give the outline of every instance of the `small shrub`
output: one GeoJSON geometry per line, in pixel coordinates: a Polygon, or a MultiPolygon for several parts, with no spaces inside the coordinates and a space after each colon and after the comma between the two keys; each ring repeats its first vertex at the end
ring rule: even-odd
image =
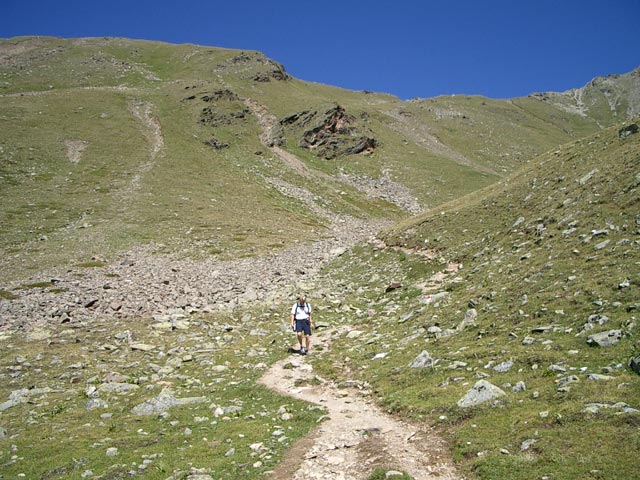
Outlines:
{"type": "Polygon", "coordinates": [[[19,298],[16,295],[8,291],[4,290],[0,290],[0,299],[9,300],[13,300],[19,298]]]}
{"type": "Polygon", "coordinates": [[[368,478],[368,480],[386,480],[390,479],[395,480],[414,480],[413,477],[401,471],[402,475],[392,475],[387,478],[387,473],[390,471],[396,471],[394,470],[389,470],[381,468],[376,468],[372,474],[368,478]]]}
{"type": "Polygon", "coordinates": [[[98,268],[103,267],[107,265],[105,262],[97,261],[87,261],[89,262],[85,262],[78,264],[76,264],[77,267],[84,268],[98,268]]]}

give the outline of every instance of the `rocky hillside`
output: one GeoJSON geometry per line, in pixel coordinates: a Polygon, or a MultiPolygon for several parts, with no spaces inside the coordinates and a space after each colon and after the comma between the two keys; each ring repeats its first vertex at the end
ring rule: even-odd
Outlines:
{"type": "Polygon", "coordinates": [[[54,267],[59,272],[96,257],[107,262],[138,246],[183,256],[231,258],[276,253],[300,241],[330,236],[336,215],[365,220],[395,221],[486,186],[527,162],[532,156],[610,125],[635,108],[638,89],[637,74],[623,75],[617,80],[615,110],[575,109],[534,96],[506,101],[468,96],[453,96],[404,102],[385,94],[351,91],[300,81],[287,74],[283,66],[259,53],[190,45],[177,45],[112,38],[72,39],[28,37],[0,40],[0,177],[2,269],[4,280],[18,280],[54,267]]]}
{"type": "Polygon", "coordinates": [[[335,313],[337,322],[352,322],[355,330],[344,336],[335,362],[324,371],[369,383],[389,410],[417,419],[432,418],[439,422],[453,443],[454,456],[466,472],[476,478],[634,478],[638,446],[640,347],[638,339],[638,297],[640,254],[640,129],[636,120],[560,147],[545,154],[513,176],[486,189],[394,226],[381,235],[381,239],[348,253],[327,271],[327,292],[330,284],[343,286],[335,313]]]}
{"type": "Polygon", "coordinates": [[[622,120],[640,114],[640,92],[635,88],[640,77],[640,67],[624,75],[613,75],[595,78],[585,86],[560,93],[551,92],[531,95],[534,97],[561,109],[587,117],[594,118],[600,125],[608,125],[612,118],[622,120]]]}

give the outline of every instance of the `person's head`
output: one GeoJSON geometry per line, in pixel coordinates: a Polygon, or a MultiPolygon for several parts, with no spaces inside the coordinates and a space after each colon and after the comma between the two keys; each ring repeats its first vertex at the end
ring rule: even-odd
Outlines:
{"type": "Polygon", "coordinates": [[[300,294],[298,298],[298,303],[303,306],[306,301],[306,295],[304,294],[300,294]]]}

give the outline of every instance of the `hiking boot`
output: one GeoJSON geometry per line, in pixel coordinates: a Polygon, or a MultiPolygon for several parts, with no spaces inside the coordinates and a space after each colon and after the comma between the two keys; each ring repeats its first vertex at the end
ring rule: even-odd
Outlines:
{"type": "Polygon", "coordinates": [[[306,353],[306,351],[304,347],[301,347],[300,349],[300,353],[301,355],[305,355],[306,353]]]}

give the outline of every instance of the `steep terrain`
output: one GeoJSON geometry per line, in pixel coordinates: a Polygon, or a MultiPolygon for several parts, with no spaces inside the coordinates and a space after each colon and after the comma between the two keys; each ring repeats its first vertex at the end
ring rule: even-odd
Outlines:
{"type": "MultiPolygon", "coordinates": [[[[155,245],[159,251],[199,257],[213,255],[227,258],[277,252],[298,240],[314,239],[331,227],[326,215],[318,215],[318,207],[329,215],[348,215],[356,218],[397,220],[488,185],[523,164],[534,155],[620,120],[623,111],[569,111],[561,105],[532,97],[502,101],[460,95],[403,102],[389,95],[350,91],[300,81],[288,75],[282,66],[258,53],[189,45],[176,45],[112,38],[74,39],[27,37],[0,41],[0,102],[2,106],[0,146],[1,176],[3,272],[6,279],[20,279],[49,267],[62,268],[98,257],[108,259],[139,245],[155,245]],[[314,204],[298,202],[300,197],[312,199],[314,204]]],[[[617,105],[635,105],[638,88],[637,74],[615,78],[617,105]]]]}
{"type": "Polygon", "coordinates": [[[416,478],[634,478],[639,449],[637,400],[640,382],[627,363],[640,349],[637,342],[640,154],[638,119],[639,71],[598,79],[577,90],[502,101],[467,95],[403,101],[385,94],[349,91],[296,80],[278,63],[256,52],[110,38],[70,39],[28,37],[0,40],[0,352],[0,463],[9,478],[128,478],[189,479],[285,477],[293,472],[310,479],[317,464],[324,475],[367,479],[373,468],[404,471],[416,478]],[[330,345],[320,341],[311,357],[285,359],[293,338],[286,327],[291,300],[298,291],[308,291],[322,327],[333,327],[330,345]],[[359,441],[336,444],[315,430],[316,423],[345,413],[359,441]],[[296,463],[286,452],[300,441],[316,452],[296,463]],[[362,410],[395,434],[361,427],[362,410]],[[306,392],[298,398],[286,398],[262,386],[259,379],[283,393],[306,392]],[[356,472],[346,459],[353,446],[361,459],[356,472]],[[450,443],[455,471],[441,437],[450,443]],[[405,457],[389,451],[405,444],[405,457]],[[399,414],[407,424],[382,416],[399,414]]]}
{"type": "Polygon", "coordinates": [[[435,418],[447,432],[462,470],[479,478],[635,478],[639,443],[640,345],[638,341],[638,293],[640,267],[640,136],[637,120],[552,150],[502,182],[399,224],[381,234],[382,241],[355,249],[325,271],[327,285],[340,285],[342,302],[336,310],[337,321],[350,323],[353,332],[333,344],[337,354],[332,366],[317,364],[321,375],[336,376],[369,383],[387,409],[416,419],[435,418]]]}

